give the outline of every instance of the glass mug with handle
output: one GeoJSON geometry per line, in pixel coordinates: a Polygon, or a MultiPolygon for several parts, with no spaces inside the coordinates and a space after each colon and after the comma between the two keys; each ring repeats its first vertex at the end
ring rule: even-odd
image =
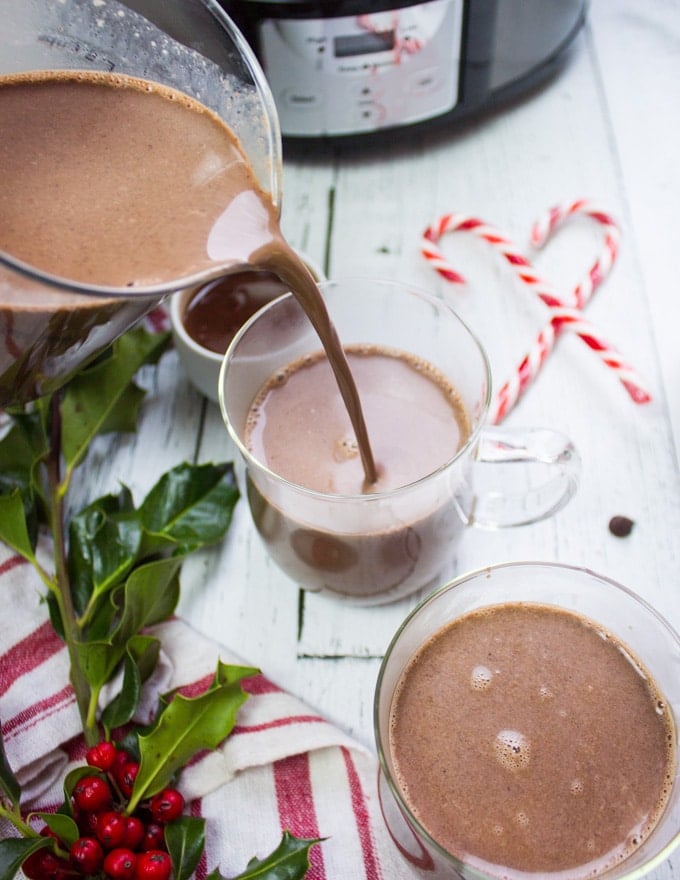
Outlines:
{"type": "Polygon", "coordinates": [[[553,563],[521,562],[495,565],[463,575],[429,595],[407,616],[390,643],[379,672],[374,698],[374,730],[379,760],[379,799],[387,830],[413,876],[429,880],[520,880],[529,876],[565,880],[641,878],[663,863],[680,844],[680,783],[677,763],[680,702],[680,636],[638,593],[584,568],[553,563]]]}
{"type": "MultiPolygon", "coordinates": [[[[329,462],[344,462],[353,441],[342,428],[324,440],[317,402],[305,406],[304,393],[280,418],[268,407],[261,418],[271,457],[252,450],[252,404],[272,377],[310,355],[316,364],[319,340],[293,294],[287,294],[262,308],[237,333],[223,360],[218,393],[224,422],[245,464],[248,501],[255,525],[271,557],[300,587],[366,605],[391,602],[432,584],[452,560],[456,544],[468,526],[498,528],[534,522],[557,512],[572,495],[578,482],[579,460],[571,442],[560,433],[546,429],[513,430],[485,425],[491,395],[491,377],[487,355],[471,330],[443,300],[403,283],[372,279],[345,279],[320,283],[319,288],[344,350],[368,353],[366,360],[350,360],[356,379],[360,398],[364,387],[367,432],[376,436],[375,460],[387,460],[386,473],[413,457],[421,468],[394,485],[378,483],[365,492],[357,479],[354,489],[328,490],[312,483],[329,462]],[[444,428],[429,422],[428,399],[436,384],[447,399],[444,428]],[[392,355],[383,389],[369,376],[383,354],[392,355]],[[488,492],[475,492],[474,481],[480,470],[493,471],[494,480],[488,492]],[[301,480],[275,463],[281,452],[307,473],[301,480]],[[431,433],[441,430],[449,449],[434,449],[431,433]],[[417,374],[425,374],[424,385],[408,387],[417,374]],[[387,407],[397,421],[381,423],[387,407]],[[319,438],[328,445],[321,450],[312,442],[319,438]],[[512,488],[514,476],[520,476],[521,488],[512,488]]],[[[329,387],[328,399],[339,399],[336,387],[329,387]]],[[[304,384],[304,371],[293,370],[304,384]]]]}

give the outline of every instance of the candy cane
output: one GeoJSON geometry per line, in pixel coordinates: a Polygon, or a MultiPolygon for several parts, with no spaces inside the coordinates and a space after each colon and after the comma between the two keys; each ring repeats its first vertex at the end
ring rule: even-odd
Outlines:
{"type": "Polygon", "coordinates": [[[601,225],[605,233],[602,251],[583,279],[572,293],[573,303],[576,307],[582,309],[595,291],[609,273],[618,254],[620,235],[618,226],[610,215],[587,200],[582,199],[556,206],[547,211],[532,227],[530,237],[531,245],[537,249],[543,247],[559,226],[566,220],[578,214],[586,215],[601,225]]]}
{"type": "Polygon", "coordinates": [[[572,294],[573,305],[565,303],[557,293],[539,277],[530,262],[507,237],[477,218],[466,215],[449,213],[426,229],[421,244],[421,252],[439,274],[452,283],[462,284],[466,279],[451,266],[437,246],[437,242],[445,233],[453,231],[469,231],[490,244],[504,257],[522,283],[534,292],[550,310],[550,323],[540,331],[533,345],[511,378],[500,387],[491,417],[496,424],[507,414],[538,373],[553,347],[557,337],[563,330],[568,329],[576,335],[599,356],[604,364],[615,371],[621,383],[635,402],[640,403],[650,400],[650,395],[633,369],[582,315],[581,310],[610,271],[618,251],[619,234],[618,228],[610,216],[594,207],[583,199],[550,210],[532,229],[532,242],[539,247],[543,245],[561,222],[577,213],[587,213],[607,229],[602,253],[572,294]]]}

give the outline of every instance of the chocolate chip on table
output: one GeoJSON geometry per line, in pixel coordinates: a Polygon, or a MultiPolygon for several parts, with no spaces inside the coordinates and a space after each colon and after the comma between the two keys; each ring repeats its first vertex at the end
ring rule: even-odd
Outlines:
{"type": "Polygon", "coordinates": [[[611,518],[609,522],[609,530],[615,537],[627,537],[631,532],[635,524],[633,520],[625,516],[617,515],[611,518]]]}

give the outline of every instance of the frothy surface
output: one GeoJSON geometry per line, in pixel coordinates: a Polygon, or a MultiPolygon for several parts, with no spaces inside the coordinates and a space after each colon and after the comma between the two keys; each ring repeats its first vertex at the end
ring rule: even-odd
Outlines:
{"type": "MultiPolygon", "coordinates": [[[[470,433],[469,417],[457,391],[434,367],[419,358],[377,346],[346,346],[347,358],[359,392],[378,472],[378,481],[368,489],[372,492],[385,491],[410,484],[430,474],[453,457],[470,433]]],[[[364,476],[356,439],[327,361],[321,352],[292,363],[270,379],[251,406],[244,441],[256,459],[287,480],[315,491],[341,495],[360,495],[365,490],[364,476]]]]}
{"type": "Polygon", "coordinates": [[[563,871],[572,880],[599,875],[634,851],[649,834],[666,804],[675,770],[674,722],[653,681],[631,661],[631,652],[610,635],[580,616],[544,606],[511,604],[469,614],[441,630],[410,660],[394,699],[391,720],[391,749],[399,783],[416,817],[444,848],[497,877],[516,877],[522,872],[536,872],[543,876],[563,871]]]}

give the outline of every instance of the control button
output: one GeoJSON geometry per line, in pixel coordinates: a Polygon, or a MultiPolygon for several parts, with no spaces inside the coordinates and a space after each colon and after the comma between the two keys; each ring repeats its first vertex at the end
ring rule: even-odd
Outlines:
{"type": "Polygon", "coordinates": [[[383,124],[386,117],[386,108],[382,105],[375,103],[360,104],[354,113],[354,117],[357,125],[364,128],[376,128],[383,124]]]}
{"type": "Polygon", "coordinates": [[[435,67],[420,70],[413,72],[408,80],[407,87],[409,92],[413,94],[427,94],[436,91],[442,87],[442,78],[440,70],[435,67]]]}
{"type": "Polygon", "coordinates": [[[321,103],[321,92],[313,90],[285,89],[281,94],[280,99],[284,104],[298,109],[311,108],[317,108],[321,103]]]}
{"type": "Polygon", "coordinates": [[[350,93],[355,99],[370,101],[374,101],[380,98],[384,95],[384,84],[381,82],[370,82],[365,81],[352,84],[350,93]]]}

